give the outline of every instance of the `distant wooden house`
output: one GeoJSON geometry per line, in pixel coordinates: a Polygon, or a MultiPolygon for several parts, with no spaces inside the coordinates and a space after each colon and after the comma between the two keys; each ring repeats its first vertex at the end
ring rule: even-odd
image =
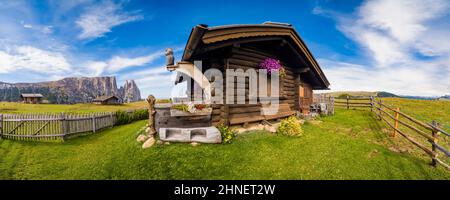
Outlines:
{"type": "Polygon", "coordinates": [[[93,100],[93,103],[96,104],[109,105],[120,104],[121,102],[120,98],[116,96],[112,95],[108,96],[100,96],[93,100]]]}
{"type": "Polygon", "coordinates": [[[43,95],[38,93],[34,94],[35,93],[24,93],[20,95],[22,102],[25,103],[36,104],[40,103],[43,97],[43,95]]]}

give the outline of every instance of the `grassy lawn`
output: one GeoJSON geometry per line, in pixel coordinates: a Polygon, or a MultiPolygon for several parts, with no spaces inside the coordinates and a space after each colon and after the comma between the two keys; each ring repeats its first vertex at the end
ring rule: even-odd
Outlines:
{"type": "Polygon", "coordinates": [[[425,157],[392,151],[388,148],[395,145],[395,141],[383,132],[384,124],[374,118],[371,113],[365,111],[337,109],[335,116],[323,118],[303,125],[304,135],[297,138],[276,135],[261,131],[250,132],[239,136],[233,144],[225,145],[202,145],[194,147],[188,144],[156,145],[152,148],[143,150],[140,143],[136,142],[136,132],[147,122],[141,121],[107,130],[88,136],[73,139],[61,144],[50,143],[38,143],[4,140],[0,140],[0,179],[450,179],[450,173],[441,167],[435,168],[429,165],[430,159],[425,157]]]}
{"type": "Polygon", "coordinates": [[[431,122],[433,119],[442,124],[442,128],[450,133],[450,101],[428,100],[421,100],[398,98],[382,98],[382,101],[394,108],[399,106],[400,110],[413,117],[424,122],[431,122]]]}
{"type": "Polygon", "coordinates": [[[55,113],[65,112],[68,113],[79,113],[102,112],[110,112],[120,110],[129,110],[143,108],[147,107],[148,103],[144,101],[136,102],[126,104],[116,105],[107,105],[85,104],[75,104],[71,105],[61,104],[28,104],[8,102],[0,102],[0,113],[50,113],[48,112],[55,113]]]}

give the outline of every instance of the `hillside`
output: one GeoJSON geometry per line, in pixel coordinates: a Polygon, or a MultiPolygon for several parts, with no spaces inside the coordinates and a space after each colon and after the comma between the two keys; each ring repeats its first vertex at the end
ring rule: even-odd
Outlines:
{"type": "Polygon", "coordinates": [[[396,95],[396,94],[384,91],[377,91],[373,92],[367,91],[338,91],[334,92],[329,92],[324,94],[330,94],[334,97],[343,97],[348,95],[351,96],[364,96],[383,97],[396,97],[409,99],[413,99],[432,100],[438,99],[441,100],[446,100],[450,99],[450,95],[445,95],[440,97],[426,96],[400,95],[396,95]]]}
{"type": "Polygon", "coordinates": [[[338,91],[334,92],[329,92],[325,94],[329,94],[334,97],[345,96],[347,95],[352,96],[376,96],[378,92],[361,91],[338,91]]]}
{"type": "Polygon", "coordinates": [[[56,81],[32,83],[6,83],[0,82],[0,101],[16,102],[20,100],[20,93],[40,93],[44,96],[44,100],[48,101],[49,103],[62,104],[87,103],[99,96],[106,95],[115,95],[123,99],[124,102],[132,102],[140,100],[141,98],[139,89],[133,80],[127,81],[124,86],[117,88],[116,77],[71,77],[56,81]]]}

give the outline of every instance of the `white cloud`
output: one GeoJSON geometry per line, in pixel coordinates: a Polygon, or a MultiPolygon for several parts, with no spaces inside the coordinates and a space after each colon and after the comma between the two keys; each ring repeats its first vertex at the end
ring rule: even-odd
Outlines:
{"type": "Polygon", "coordinates": [[[442,16],[447,11],[449,4],[444,0],[411,0],[407,1],[389,0],[380,0],[378,1],[368,1],[360,8],[359,13],[360,17],[359,22],[373,28],[386,31],[394,38],[400,42],[411,42],[417,39],[419,35],[428,30],[424,23],[428,21],[442,16]]]}
{"type": "Polygon", "coordinates": [[[335,18],[338,29],[355,42],[362,48],[369,65],[365,66],[344,62],[318,59],[331,82],[333,90],[371,90],[376,91],[383,90],[405,95],[441,95],[450,93],[450,82],[441,77],[450,77],[450,32],[450,27],[443,26],[438,22],[447,20],[444,17],[448,14],[450,5],[448,1],[416,0],[407,1],[387,0],[369,0],[362,4],[353,15],[345,15],[319,8],[312,10],[314,14],[335,18]],[[430,57],[425,59],[422,57],[430,57]]]}
{"type": "Polygon", "coordinates": [[[41,49],[30,46],[14,46],[8,48],[5,50],[0,50],[0,73],[19,72],[24,71],[31,71],[41,73],[46,73],[50,75],[66,72],[70,70],[71,66],[66,59],[62,54],[58,52],[54,52],[41,49]]]}
{"type": "Polygon", "coordinates": [[[143,19],[143,15],[136,14],[136,12],[126,13],[128,12],[123,11],[122,6],[109,1],[107,1],[102,4],[89,7],[80,17],[75,23],[83,30],[78,36],[79,39],[92,39],[100,37],[103,37],[106,33],[111,32],[112,27],[118,26],[125,23],[139,20],[143,19]]]}
{"type": "Polygon", "coordinates": [[[401,95],[439,96],[447,93],[442,91],[450,92],[450,86],[444,77],[440,79],[436,79],[436,73],[441,73],[449,75],[449,71],[445,72],[435,65],[429,67],[429,69],[425,68],[420,68],[412,70],[409,66],[404,66],[396,68],[368,68],[364,66],[355,64],[324,59],[319,59],[318,62],[319,62],[332,85],[330,86],[333,91],[386,91],[401,95]]]}
{"type": "Polygon", "coordinates": [[[95,71],[92,73],[97,76],[101,75],[105,73],[109,74],[119,72],[122,70],[132,67],[143,66],[147,64],[150,64],[157,59],[164,55],[164,51],[157,51],[144,56],[136,57],[132,58],[120,56],[115,56],[110,59],[106,61],[89,61],[84,64],[88,71],[95,71]]]}
{"type": "Polygon", "coordinates": [[[108,61],[108,71],[111,72],[116,72],[122,70],[122,69],[134,66],[142,66],[142,65],[150,63],[164,55],[164,51],[157,51],[159,52],[152,53],[148,55],[140,57],[130,58],[123,57],[117,56],[114,57],[108,61]]]}

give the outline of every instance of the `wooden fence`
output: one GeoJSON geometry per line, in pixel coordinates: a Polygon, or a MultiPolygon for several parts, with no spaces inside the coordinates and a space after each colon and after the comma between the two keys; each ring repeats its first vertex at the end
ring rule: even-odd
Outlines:
{"type": "Polygon", "coordinates": [[[401,111],[399,107],[392,107],[382,102],[382,99],[376,99],[372,97],[347,97],[344,99],[339,99],[339,101],[335,101],[335,105],[347,108],[347,109],[354,108],[368,108],[378,116],[379,120],[383,120],[385,122],[392,128],[392,132],[391,136],[395,137],[399,134],[415,146],[422,150],[431,157],[433,166],[440,164],[450,171],[450,166],[439,156],[443,156],[446,159],[450,158],[450,152],[448,149],[449,145],[446,137],[450,137],[450,134],[439,127],[436,121],[432,121],[431,123],[425,123],[414,118],[401,111]],[[442,137],[442,143],[440,143],[440,138],[442,137]],[[431,145],[424,145],[428,143],[431,145]]]}
{"type": "Polygon", "coordinates": [[[367,97],[357,96],[359,97],[351,96],[353,97],[346,96],[346,98],[335,98],[334,104],[338,107],[346,107],[347,109],[352,108],[363,108],[368,107],[366,108],[371,108],[373,104],[372,103],[374,98],[372,97],[367,97]]]}
{"type": "Polygon", "coordinates": [[[37,140],[41,141],[52,140],[63,140],[67,137],[73,135],[92,132],[93,133],[101,129],[114,126],[116,119],[115,113],[110,112],[108,113],[78,114],[63,114],[65,113],[56,114],[0,114],[0,137],[2,138],[20,140],[37,140]]]}

